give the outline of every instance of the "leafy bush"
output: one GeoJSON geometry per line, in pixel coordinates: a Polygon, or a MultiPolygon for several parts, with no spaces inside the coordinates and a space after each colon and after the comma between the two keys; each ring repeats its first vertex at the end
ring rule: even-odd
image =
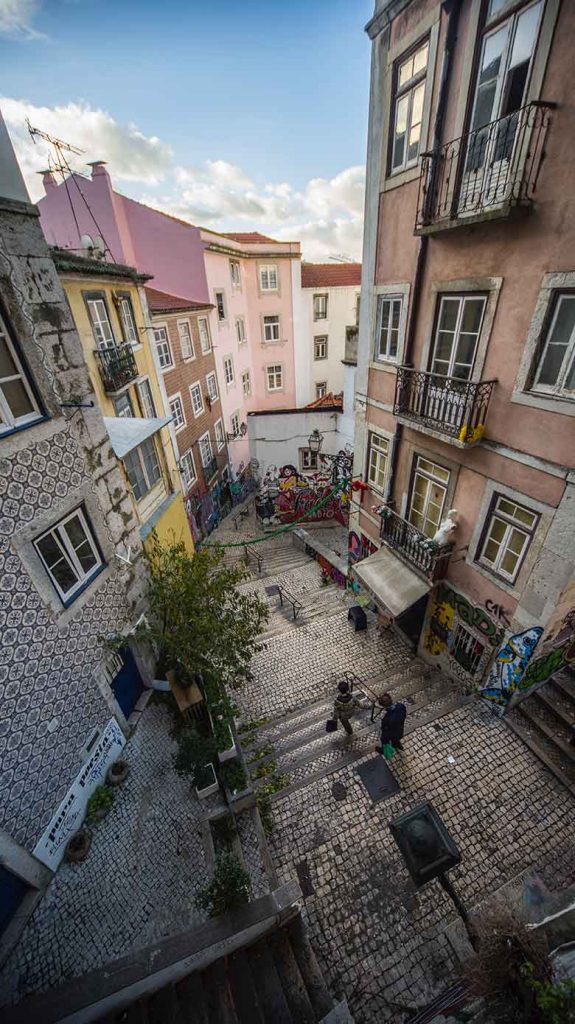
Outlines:
{"type": "Polygon", "coordinates": [[[244,905],[249,902],[251,895],[251,882],[248,874],[236,856],[230,852],[225,852],[217,859],[213,880],[200,891],[195,901],[199,908],[207,911],[210,917],[214,917],[244,905]]]}
{"type": "Polygon", "coordinates": [[[212,736],[203,736],[194,728],[189,727],[180,731],[177,735],[178,750],[174,758],[174,766],[177,773],[181,776],[192,776],[196,784],[201,788],[200,779],[206,776],[205,765],[215,759],[215,744],[212,736]]]}
{"type": "Polygon", "coordinates": [[[215,844],[220,846],[229,847],[237,834],[236,824],[233,815],[226,814],[219,818],[211,821],[211,827],[215,844]]]}
{"type": "Polygon", "coordinates": [[[575,1024],[575,980],[569,979],[555,983],[551,981],[540,982],[535,978],[533,965],[529,963],[524,966],[522,973],[528,984],[535,994],[535,1002],[541,1014],[542,1021],[546,1024],[575,1024]]]}
{"type": "Polygon", "coordinates": [[[214,714],[213,721],[213,733],[217,750],[219,753],[229,749],[233,743],[233,739],[228,718],[224,716],[219,717],[214,714]]]}
{"type": "Polygon", "coordinates": [[[114,803],[115,797],[115,792],[111,787],[104,785],[100,785],[90,797],[87,804],[86,820],[89,824],[97,820],[104,815],[97,813],[102,812],[106,813],[110,810],[114,803]]]}
{"type": "Polygon", "coordinates": [[[226,762],[219,767],[219,774],[222,781],[233,794],[241,791],[247,787],[248,781],[245,771],[241,763],[237,758],[226,762]]]}
{"type": "Polygon", "coordinates": [[[269,793],[259,793],[256,798],[256,802],[260,816],[260,818],[265,835],[269,836],[273,833],[274,825],[270,795],[269,793]]]}

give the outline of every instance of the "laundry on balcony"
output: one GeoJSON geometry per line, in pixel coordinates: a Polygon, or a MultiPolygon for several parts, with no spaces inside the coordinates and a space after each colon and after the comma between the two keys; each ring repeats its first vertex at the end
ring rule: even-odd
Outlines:
{"type": "Polygon", "coordinates": [[[150,418],[138,417],[104,417],[104,424],[108,433],[113,450],[118,458],[122,458],[128,453],[140,445],[170,423],[171,416],[150,418]]]}
{"type": "Polygon", "coordinates": [[[352,571],[360,584],[378,604],[383,606],[395,619],[431,590],[431,582],[424,579],[410,568],[386,547],[382,547],[379,551],[353,566],[352,571]]]}

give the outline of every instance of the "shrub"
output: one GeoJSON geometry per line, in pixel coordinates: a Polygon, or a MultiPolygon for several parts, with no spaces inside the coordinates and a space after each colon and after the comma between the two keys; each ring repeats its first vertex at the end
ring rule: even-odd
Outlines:
{"type": "Polygon", "coordinates": [[[545,1024],[575,1024],[575,980],[569,979],[555,983],[551,981],[540,982],[534,976],[534,969],[532,964],[528,963],[524,967],[522,972],[523,976],[535,994],[535,1002],[545,1024]]]}
{"type": "Polygon", "coordinates": [[[230,852],[225,852],[217,859],[213,880],[200,891],[195,901],[199,908],[207,911],[210,917],[214,917],[244,905],[249,902],[251,895],[251,882],[248,874],[236,856],[230,852]]]}
{"type": "Polygon", "coordinates": [[[178,747],[174,760],[174,766],[177,773],[181,776],[192,776],[196,784],[200,786],[199,777],[205,774],[205,765],[215,759],[215,744],[212,736],[204,737],[194,728],[185,728],[176,735],[178,747]]]}
{"type": "Polygon", "coordinates": [[[102,817],[110,810],[113,805],[115,798],[115,791],[111,788],[104,785],[100,785],[89,798],[87,805],[86,822],[90,824],[102,817]]]}
{"type": "Polygon", "coordinates": [[[244,769],[241,763],[237,758],[226,762],[219,767],[219,774],[222,781],[233,794],[241,791],[247,787],[248,780],[244,769]]]}

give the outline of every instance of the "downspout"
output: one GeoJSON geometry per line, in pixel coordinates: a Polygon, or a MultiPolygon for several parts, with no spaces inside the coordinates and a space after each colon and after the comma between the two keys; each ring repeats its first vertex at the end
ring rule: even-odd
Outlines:
{"type": "MultiPolygon", "coordinates": [[[[452,58],[457,37],[461,0],[444,0],[442,6],[448,16],[445,44],[443,55],[440,86],[434,126],[432,150],[436,151],[441,144],[452,64],[452,58]]],[[[413,350],[417,320],[421,301],[422,283],[426,264],[429,235],[420,236],[406,336],[403,357],[403,365],[412,366],[411,354],[413,350]]],[[[403,430],[402,425],[397,421],[392,446],[390,471],[385,496],[386,505],[392,500],[401,440],[403,430]]]]}

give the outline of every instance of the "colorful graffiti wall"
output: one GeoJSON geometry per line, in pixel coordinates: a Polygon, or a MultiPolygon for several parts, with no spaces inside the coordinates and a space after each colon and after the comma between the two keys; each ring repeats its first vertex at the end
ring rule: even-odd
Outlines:
{"type": "Polygon", "coordinates": [[[484,608],[474,605],[463,595],[453,589],[446,582],[442,582],[434,593],[422,641],[424,654],[439,661],[444,669],[450,674],[468,681],[481,679],[485,673],[493,655],[493,649],[500,645],[504,636],[504,630],[484,608]]]}
{"type": "Polygon", "coordinates": [[[522,677],[519,681],[511,705],[526,696],[529,692],[548,681],[555,673],[568,666],[575,666],[575,581],[571,581],[561,595],[554,613],[537,648],[536,654],[531,657],[522,677]]]}
{"type": "Polygon", "coordinates": [[[282,525],[295,522],[332,522],[347,526],[349,517],[350,496],[348,489],[339,490],[334,495],[334,486],[338,481],[333,479],[333,472],[323,470],[305,477],[292,465],[287,465],[278,470],[273,466],[268,467],[256,500],[256,513],[264,525],[282,525]],[[321,507],[315,508],[321,502],[321,507]]]}
{"type": "Polygon", "coordinates": [[[483,697],[500,706],[506,706],[520,685],[527,666],[543,632],[543,627],[536,626],[510,636],[498,651],[490,671],[486,686],[480,690],[483,697]]]}

